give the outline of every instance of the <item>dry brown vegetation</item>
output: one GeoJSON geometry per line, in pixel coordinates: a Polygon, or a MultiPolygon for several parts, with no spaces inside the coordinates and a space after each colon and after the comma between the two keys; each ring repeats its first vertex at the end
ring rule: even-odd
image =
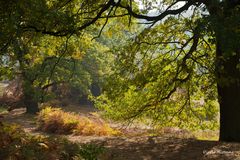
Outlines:
{"type": "MultiPolygon", "coordinates": [[[[68,135],[64,135],[70,141],[81,144],[84,143],[91,143],[106,147],[106,152],[101,156],[100,160],[161,160],[190,160],[194,159],[199,160],[237,160],[240,156],[240,144],[236,143],[222,143],[215,140],[213,141],[207,140],[206,141],[206,136],[201,133],[200,137],[205,140],[198,140],[191,136],[182,136],[179,134],[183,131],[172,129],[167,128],[159,135],[155,134],[154,137],[152,134],[136,128],[126,128],[127,134],[129,135],[111,136],[105,136],[93,135],[89,136],[78,134],[80,135],[72,134],[68,135]],[[142,135],[138,133],[143,132],[142,135]]],[[[36,120],[35,116],[26,114],[24,109],[17,109],[15,110],[3,115],[4,118],[2,120],[6,122],[16,123],[22,126],[24,130],[32,134],[43,135],[49,135],[44,132],[36,131],[36,120]]],[[[72,106],[68,107],[64,107],[60,110],[61,109],[55,109],[60,111],[62,116],[66,117],[64,112],[63,114],[63,110],[67,110],[68,116],[72,115],[77,116],[88,119],[97,124],[101,124],[102,120],[96,120],[90,116],[94,110],[89,107],[79,106],[72,106]],[[69,115],[70,111],[74,112],[69,115]]],[[[51,148],[52,142],[46,143],[51,148]]],[[[206,133],[208,137],[211,134],[206,133]]],[[[54,136],[56,134],[50,134],[54,136]]],[[[213,136],[216,137],[215,133],[213,136]]],[[[60,135],[61,138],[63,135],[60,135]]],[[[55,110],[54,108],[51,110],[55,110]]]]}
{"type": "Polygon", "coordinates": [[[50,133],[63,134],[87,135],[100,135],[98,136],[107,135],[116,135],[121,133],[119,131],[112,128],[106,123],[102,121],[94,121],[89,119],[89,118],[81,116],[75,113],[67,112],[62,111],[60,108],[55,108],[47,107],[43,109],[42,109],[37,118],[38,129],[42,131],[50,133]]]}

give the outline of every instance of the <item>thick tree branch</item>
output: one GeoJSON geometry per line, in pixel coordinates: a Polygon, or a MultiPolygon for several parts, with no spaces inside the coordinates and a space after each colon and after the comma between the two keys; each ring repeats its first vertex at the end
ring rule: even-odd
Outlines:
{"type": "Polygon", "coordinates": [[[160,14],[156,16],[150,16],[139,14],[133,11],[132,7],[130,6],[125,6],[121,4],[115,4],[117,5],[121,8],[123,8],[127,10],[130,15],[136,18],[154,22],[159,21],[170,15],[177,15],[183,12],[188,10],[191,6],[195,4],[195,6],[197,2],[198,3],[200,2],[196,0],[191,0],[187,1],[185,5],[177,9],[173,10],[168,9],[163,12],[160,14]]]}

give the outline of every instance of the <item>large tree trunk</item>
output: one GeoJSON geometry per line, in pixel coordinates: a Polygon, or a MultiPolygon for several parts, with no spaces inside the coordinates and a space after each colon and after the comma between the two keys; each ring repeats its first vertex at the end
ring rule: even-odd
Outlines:
{"type": "Polygon", "coordinates": [[[36,94],[35,90],[33,86],[33,84],[26,80],[25,79],[23,89],[24,95],[24,99],[23,97],[24,104],[26,107],[26,112],[32,114],[37,114],[35,113],[39,112],[38,103],[37,99],[35,94],[36,94]]]}
{"type": "Polygon", "coordinates": [[[24,96],[24,104],[26,107],[26,112],[32,114],[37,114],[35,113],[39,112],[38,103],[32,96],[24,96]]]}
{"type": "Polygon", "coordinates": [[[231,141],[240,142],[240,68],[238,67],[240,64],[240,51],[235,51],[234,55],[229,55],[224,58],[224,54],[222,52],[220,44],[218,44],[217,49],[217,61],[216,65],[217,73],[217,83],[220,108],[220,136],[219,140],[222,141],[231,141]]]}
{"type": "Polygon", "coordinates": [[[238,21],[240,13],[237,8],[240,2],[239,0],[235,1],[227,0],[225,1],[219,1],[219,3],[215,3],[218,1],[207,1],[210,2],[206,4],[210,14],[211,18],[211,27],[214,31],[214,35],[216,39],[216,77],[218,93],[218,99],[220,106],[220,134],[219,141],[231,141],[240,142],[240,30],[240,22],[238,21]]]}
{"type": "Polygon", "coordinates": [[[219,99],[220,109],[220,135],[219,140],[222,141],[231,141],[240,142],[240,87],[235,85],[231,85],[227,87],[222,87],[218,86],[219,99]]]}

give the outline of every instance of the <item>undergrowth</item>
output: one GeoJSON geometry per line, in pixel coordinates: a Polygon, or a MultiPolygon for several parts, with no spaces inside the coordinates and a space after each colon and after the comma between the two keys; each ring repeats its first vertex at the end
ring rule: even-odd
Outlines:
{"type": "Polygon", "coordinates": [[[43,109],[42,109],[38,116],[37,121],[39,130],[49,133],[61,134],[65,134],[86,135],[100,135],[98,136],[107,135],[115,135],[120,134],[120,132],[116,130],[111,128],[107,123],[101,122],[96,122],[87,118],[88,117],[83,117],[74,113],[66,112],[63,111],[59,108],[55,108],[47,107],[43,109]]]}
{"type": "Polygon", "coordinates": [[[0,123],[0,159],[9,160],[45,160],[49,159],[54,160],[96,160],[99,155],[104,152],[104,148],[101,146],[97,146],[93,144],[89,144],[81,145],[74,143],[70,142],[67,140],[62,138],[52,137],[36,136],[30,135],[26,133],[19,127],[15,125],[12,125],[0,123]]]}
{"type": "Polygon", "coordinates": [[[7,108],[0,104],[0,114],[4,114],[8,113],[8,112],[7,108]]]}

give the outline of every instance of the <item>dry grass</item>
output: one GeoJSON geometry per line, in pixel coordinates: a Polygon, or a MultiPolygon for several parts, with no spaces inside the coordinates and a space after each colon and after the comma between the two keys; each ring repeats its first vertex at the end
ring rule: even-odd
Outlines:
{"type": "Polygon", "coordinates": [[[13,124],[0,123],[0,159],[3,160],[43,160],[47,159],[56,160],[66,160],[64,159],[71,160],[91,160],[98,159],[98,156],[102,154],[105,150],[104,147],[92,144],[79,144],[71,142],[66,139],[59,137],[47,137],[40,135],[31,135],[23,131],[21,127],[13,124]]]}
{"type": "Polygon", "coordinates": [[[65,112],[60,109],[61,108],[57,108],[45,107],[39,114],[37,119],[38,125],[38,129],[42,131],[50,133],[65,134],[86,135],[100,135],[98,136],[115,135],[120,134],[120,132],[116,130],[111,128],[107,123],[103,122],[96,122],[84,117],[71,112],[65,112]]]}
{"type": "Polygon", "coordinates": [[[193,133],[196,138],[196,139],[201,140],[208,140],[217,141],[219,138],[219,132],[217,131],[207,130],[203,130],[201,131],[197,131],[193,133]]]}
{"type": "Polygon", "coordinates": [[[3,94],[3,91],[5,87],[6,86],[2,83],[0,83],[0,98],[3,94]]]}

